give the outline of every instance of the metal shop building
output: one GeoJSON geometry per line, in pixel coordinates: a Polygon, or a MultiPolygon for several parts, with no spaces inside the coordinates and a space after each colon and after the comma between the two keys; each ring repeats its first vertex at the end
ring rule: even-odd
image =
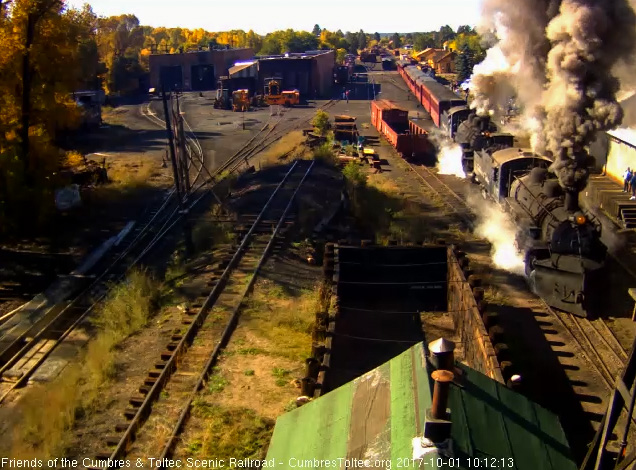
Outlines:
{"type": "Polygon", "coordinates": [[[327,51],[309,51],[302,53],[289,53],[282,56],[258,57],[258,87],[263,90],[265,79],[277,77],[282,79],[282,86],[284,90],[298,89],[303,98],[322,98],[331,97],[333,80],[333,73],[335,65],[335,54],[333,50],[327,51]]]}
{"type": "Polygon", "coordinates": [[[228,75],[228,71],[236,62],[248,60],[254,57],[254,51],[250,47],[240,49],[211,49],[207,50],[173,54],[151,54],[149,58],[150,76],[150,87],[160,89],[162,81],[168,90],[177,89],[188,91],[216,90],[217,86],[217,80],[219,76],[228,75]]]}

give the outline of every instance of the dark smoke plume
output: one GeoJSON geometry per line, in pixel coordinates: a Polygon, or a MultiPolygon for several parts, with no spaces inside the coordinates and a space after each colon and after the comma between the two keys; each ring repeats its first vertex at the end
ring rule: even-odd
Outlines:
{"type": "Polygon", "coordinates": [[[477,110],[481,112],[492,111],[501,105],[499,93],[507,87],[512,87],[524,111],[524,126],[532,135],[533,148],[540,153],[550,149],[555,155],[561,155],[560,149],[584,146],[592,141],[597,131],[611,129],[620,125],[623,113],[615,97],[621,85],[612,71],[631,60],[636,42],[636,16],[628,0],[485,0],[484,15],[487,21],[482,26],[494,30],[498,40],[484,62],[476,66],[471,85],[477,110]]]}

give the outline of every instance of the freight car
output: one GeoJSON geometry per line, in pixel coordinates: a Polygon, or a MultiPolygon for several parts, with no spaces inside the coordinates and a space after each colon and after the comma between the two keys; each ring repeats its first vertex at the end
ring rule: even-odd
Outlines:
{"type": "Polygon", "coordinates": [[[557,178],[548,173],[548,168],[553,162],[526,149],[508,148],[501,150],[486,149],[475,152],[475,178],[490,197],[501,204],[515,219],[522,230],[517,237],[517,245],[524,250],[525,258],[525,273],[532,290],[551,306],[582,317],[598,315],[599,297],[599,281],[602,277],[604,262],[607,250],[601,241],[601,224],[590,215],[581,210],[578,204],[578,193],[583,187],[562,186],[557,178]]]}
{"type": "Polygon", "coordinates": [[[404,158],[424,160],[433,155],[433,146],[429,140],[427,132],[408,118],[408,111],[397,107],[391,102],[387,100],[378,100],[372,101],[371,114],[371,123],[404,158]]]}

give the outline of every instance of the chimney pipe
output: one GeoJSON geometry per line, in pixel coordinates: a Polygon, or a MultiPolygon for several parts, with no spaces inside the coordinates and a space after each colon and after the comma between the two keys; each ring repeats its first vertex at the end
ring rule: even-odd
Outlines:
{"type": "Polygon", "coordinates": [[[432,377],[435,381],[431,410],[431,414],[434,419],[447,419],[447,414],[446,412],[448,404],[450,385],[454,378],[454,374],[452,372],[445,370],[437,370],[432,373],[432,377]]]}
{"type": "Polygon", "coordinates": [[[450,371],[454,371],[454,355],[455,343],[444,338],[440,338],[429,343],[428,348],[432,356],[430,360],[431,364],[437,369],[441,369],[450,371]]]}

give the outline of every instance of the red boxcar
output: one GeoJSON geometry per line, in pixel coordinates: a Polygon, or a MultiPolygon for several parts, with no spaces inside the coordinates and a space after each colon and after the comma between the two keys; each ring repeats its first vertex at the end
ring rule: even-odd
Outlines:
{"type": "Polygon", "coordinates": [[[428,133],[422,128],[408,119],[408,111],[398,108],[391,102],[387,100],[372,101],[372,114],[371,119],[374,126],[400,154],[406,157],[419,157],[433,153],[433,147],[428,138],[428,133]]]}

